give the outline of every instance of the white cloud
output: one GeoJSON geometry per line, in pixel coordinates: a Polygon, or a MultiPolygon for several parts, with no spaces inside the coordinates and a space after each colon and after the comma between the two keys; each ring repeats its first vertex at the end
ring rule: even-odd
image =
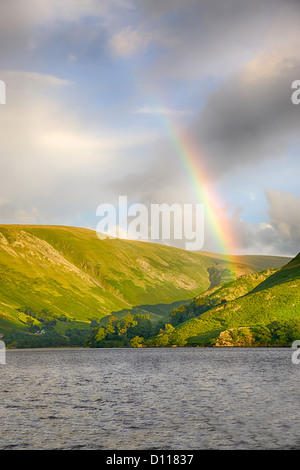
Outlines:
{"type": "Polygon", "coordinates": [[[130,27],[132,26],[128,26],[123,28],[112,37],[109,42],[112,52],[115,56],[128,57],[135,55],[139,51],[144,50],[154,38],[152,34],[144,32],[140,30],[135,30],[130,27]]]}
{"type": "Polygon", "coordinates": [[[165,34],[165,29],[156,25],[155,23],[150,22],[145,18],[144,23],[136,25],[127,25],[123,27],[110,30],[111,36],[109,40],[109,45],[111,49],[113,56],[118,57],[129,58],[145,52],[151,45],[155,45],[161,48],[167,48],[172,47],[177,43],[176,38],[172,35],[165,34]]]}
{"type": "Polygon", "coordinates": [[[277,190],[267,190],[266,194],[270,209],[269,212],[271,224],[277,232],[281,240],[290,242],[293,244],[297,243],[300,251],[300,195],[297,196],[289,192],[284,192],[277,190]]]}
{"type": "Polygon", "coordinates": [[[43,223],[42,221],[43,219],[40,214],[38,209],[34,207],[32,207],[30,211],[27,211],[18,209],[14,212],[13,216],[16,223],[25,224],[32,224],[43,223]]]}
{"type": "Polygon", "coordinates": [[[116,130],[106,127],[104,120],[91,123],[85,122],[78,113],[74,113],[64,102],[60,87],[78,86],[68,80],[49,75],[21,71],[15,72],[6,71],[3,75],[7,83],[8,89],[7,104],[1,108],[0,119],[0,146],[1,150],[0,169],[0,198],[6,198],[7,202],[3,206],[2,214],[14,214],[17,220],[33,220],[38,216],[30,209],[35,206],[46,217],[58,216],[64,212],[80,211],[83,206],[88,211],[95,210],[100,201],[95,198],[101,194],[101,183],[106,182],[117,172],[124,171],[121,164],[125,151],[150,143],[154,137],[152,132],[131,130],[116,130]]]}
{"type": "Polygon", "coordinates": [[[179,110],[170,108],[160,107],[142,106],[131,110],[131,113],[135,114],[156,115],[171,115],[169,116],[176,115],[190,115],[194,114],[193,112],[185,110],[179,110]]]}
{"type": "Polygon", "coordinates": [[[300,250],[300,196],[288,192],[284,192],[277,190],[266,190],[266,194],[268,205],[268,209],[266,215],[266,220],[260,223],[252,223],[242,219],[242,209],[237,209],[230,221],[230,225],[236,236],[237,243],[236,247],[238,254],[263,254],[274,255],[295,256],[300,250]]]}
{"type": "Polygon", "coordinates": [[[57,87],[61,87],[66,86],[72,84],[72,81],[48,74],[43,74],[35,72],[29,71],[17,70],[1,70],[0,73],[9,88],[12,88],[13,92],[16,93],[18,89],[23,92],[34,92],[37,88],[39,92],[41,88],[57,87]]]}

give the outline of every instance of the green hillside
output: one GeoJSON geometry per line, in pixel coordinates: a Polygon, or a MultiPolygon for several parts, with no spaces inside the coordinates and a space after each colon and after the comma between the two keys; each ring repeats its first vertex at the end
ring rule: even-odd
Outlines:
{"type": "Polygon", "coordinates": [[[169,316],[169,326],[148,343],[153,345],[184,346],[182,345],[205,346],[284,346],[291,345],[292,341],[300,338],[300,254],[282,268],[243,276],[237,280],[216,288],[211,289],[195,298],[192,302],[178,309],[173,310],[169,316]]]}
{"type": "Polygon", "coordinates": [[[197,296],[189,303],[183,304],[178,308],[174,308],[169,314],[169,322],[174,326],[191,318],[196,317],[213,308],[219,305],[224,305],[226,302],[234,300],[248,293],[267,279],[278,270],[273,269],[269,269],[261,272],[244,275],[233,281],[224,284],[224,285],[211,288],[197,296]]]}
{"type": "Polygon", "coordinates": [[[264,267],[282,266],[287,262],[287,258],[273,257],[239,257],[234,264],[226,257],[210,253],[196,253],[157,244],[116,239],[99,239],[94,231],[80,228],[57,226],[33,226],[1,225],[0,230],[0,333],[11,340],[13,332],[22,332],[41,345],[47,336],[40,336],[51,330],[62,336],[71,329],[89,329],[91,322],[100,324],[113,313],[116,318],[124,317],[129,311],[133,314],[149,314],[150,321],[166,320],[168,314],[174,307],[187,301],[214,285],[219,285],[244,273],[252,273],[264,267]]]}

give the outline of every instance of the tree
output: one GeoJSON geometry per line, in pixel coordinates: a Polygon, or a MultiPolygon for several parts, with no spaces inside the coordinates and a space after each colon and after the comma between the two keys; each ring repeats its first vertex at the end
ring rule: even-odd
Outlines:
{"type": "Polygon", "coordinates": [[[95,320],[91,320],[90,326],[90,330],[91,329],[95,328],[99,326],[98,322],[95,320]]]}
{"type": "Polygon", "coordinates": [[[164,333],[167,334],[168,334],[175,330],[175,329],[171,324],[167,324],[166,322],[165,326],[165,330],[164,333]]]}
{"type": "Polygon", "coordinates": [[[117,318],[113,316],[112,315],[109,319],[108,323],[105,329],[106,335],[106,337],[114,335],[116,333],[115,326],[112,324],[117,322],[117,318]]]}
{"type": "Polygon", "coordinates": [[[127,333],[128,329],[137,324],[137,323],[134,319],[133,315],[132,315],[128,312],[126,316],[126,317],[121,318],[117,325],[118,333],[119,336],[123,336],[125,338],[127,337],[127,333]]]}
{"type": "Polygon", "coordinates": [[[255,341],[255,345],[263,347],[269,346],[271,343],[272,335],[270,330],[268,327],[261,325],[254,327],[252,329],[254,335],[255,341]]]}
{"type": "Polygon", "coordinates": [[[135,348],[139,348],[143,347],[144,343],[144,338],[137,336],[135,336],[131,341],[131,347],[135,348]]]}
{"type": "Polygon", "coordinates": [[[106,329],[103,327],[99,327],[95,330],[97,330],[95,336],[95,341],[97,342],[101,341],[105,339],[107,335],[106,329]]]}
{"type": "Polygon", "coordinates": [[[167,346],[171,343],[170,342],[169,334],[173,332],[175,329],[171,324],[167,324],[167,322],[164,326],[164,329],[161,329],[160,332],[154,340],[154,346],[166,347],[167,346]]]}
{"type": "Polygon", "coordinates": [[[151,323],[149,314],[144,315],[138,314],[137,313],[134,317],[134,323],[131,328],[128,332],[128,337],[133,338],[136,336],[139,336],[145,338],[151,337],[150,336],[152,332],[152,323],[151,323]]]}

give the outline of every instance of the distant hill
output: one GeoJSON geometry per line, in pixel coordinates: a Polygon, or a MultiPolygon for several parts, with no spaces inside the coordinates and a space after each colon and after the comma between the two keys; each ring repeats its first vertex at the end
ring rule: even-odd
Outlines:
{"type": "Polygon", "coordinates": [[[39,335],[39,344],[42,344],[43,334],[52,328],[61,336],[71,329],[89,329],[91,322],[99,322],[113,313],[118,318],[125,316],[128,312],[149,314],[151,321],[166,320],[169,312],[176,306],[189,301],[212,286],[220,285],[245,273],[252,273],[266,268],[284,266],[288,258],[251,256],[237,258],[233,264],[226,256],[209,253],[191,252],[153,243],[132,241],[117,239],[99,239],[94,231],[75,227],[48,226],[3,225],[0,228],[0,334],[19,332],[28,334],[31,339],[39,335]]]}
{"type": "Polygon", "coordinates": [[[169,316],[170,326],[151,341],[153,345],[157,345],[161,342],[165,346],[183,345],[204,346],[290,346],[294,339],[300,339],[300,253],[297,256],[281,268],[245,275],[234,281],[212,289],[194,298],[192,302],[172,311],[169,316]]]}

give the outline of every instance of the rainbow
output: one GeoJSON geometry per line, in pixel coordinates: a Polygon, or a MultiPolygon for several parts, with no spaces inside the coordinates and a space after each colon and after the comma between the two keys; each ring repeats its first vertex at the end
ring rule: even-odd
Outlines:
{"type": "Polygon", "coordinates": [[[232,228],[227,218],[221,209],[221,198],[217,196],[216,192],[211,189],[210,178],[201,165],[201,159],[197,150],[190,136],[178,126],[174,118],[167,114],[163,114],[163,124],[168,138],[172,146],[185,174],[186,174],[191,184],[198,202],[204,204],[205,216],[206,223],[208,222],[218,247],[219,254],[225,254],[227,259],[232,257],[236,248],[236,242],[232,228]]]}

